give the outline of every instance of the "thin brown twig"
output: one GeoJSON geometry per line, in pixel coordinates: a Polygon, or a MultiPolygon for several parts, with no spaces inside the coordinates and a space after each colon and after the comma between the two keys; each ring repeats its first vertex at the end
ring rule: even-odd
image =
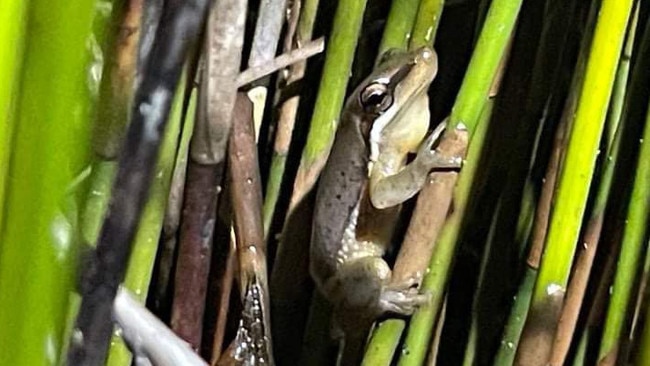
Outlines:
{"type": "Polygon", "coordinates": [[[427,365],[431,366],[435,366],[437,362],[437,358],[445,320],[448,302],[448,296],[446,296],[441,309],[440,314],[438,318],[436,326],[435,331],[432,338],[431,344],[427,358],[427,365]]]}
{"type": "MultiPolygon", "coordinates": [[[[568,121],[569,113],[565,113],[557,127],[550,158],[548,163],[542,188],[538,202],[531,234],[531,243],[527,260],[527,265],[531,268],[537,270],[539,267],[544,246],[556,183],[557,176],[567,140],[568,121]]],[[[572,111],[573,107],[569,106],[566,111],[572,111]]]]}
{"type": "MultiPolygon", "coordinates": [[[[536,210],[532,232],[531,245],[526,263],[531,268],[535,270],[539,269],[541,258],[543,252],[556,185],[557,176],[559,172],[560,165],[566,148],[568,127],[570,117],[572,113],[565,113],[558,126],[554,138],[553,146],[545,175],[544,182],[536,210]]],[[[566,111],[573,111],[573,106],[569,105],[566,111]]],[[[559,323],[562,324],[562,319],[559,323]]]]}
{"type": "Polygon", "coordinates": [[[226,327],[233,281],[236,264],[236,239],[233,231],[231,231],[229,248],[224,273],[221,279],[220,292],[217,307],[217,316],[214,334],[211,363],[212,366],[216,366],[221,356],[226,327]]]}

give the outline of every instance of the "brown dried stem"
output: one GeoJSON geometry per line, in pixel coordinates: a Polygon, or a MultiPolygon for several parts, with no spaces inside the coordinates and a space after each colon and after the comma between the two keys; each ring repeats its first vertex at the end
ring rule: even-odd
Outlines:
{"type": "Polygon", "coordinates": [[[244,93],[240,93],[237,98],[235,108],[233,129],[229,147],[229,164],[231,191],[239,264],[240,286],[244,308],[237,336],[236,353],[245,359],[252,357],[271,365],[273,364],[270,328],[270,307],[267,277],[266,246],[263,239],[262,210],[262,192],[253,119],[252,103],[244,93]]]}
{"type": "MultiPolygon", "coordinates": [[[[446,219],[453,196],[453,192],[459,173],[455,171],[445,171],[443,172],[434,172],[429,175],[427,182],[420,192],[407,232],[394,267],[392,281],[396,283],[403,282],[411,278],[421,278],[429,263],[436,239],[446,219]]],[[[466,130],[456,129],[450,129],[445,134],[437,149],[438,153],[448,156],[465,156],[468,143],[468,135],[466,130]]]]}
{"type": "Polygon", "coordinates": [[[221,189],[219,185],[222,179],[223,165],[202,165],[190,160],[188,167],[184,206],[174,290],[171,324],[175,332],[191,344],[194,349],[198,350],[201,344],[204,314],[212,247],[212,237],[218,198],[221,189]]]}
{"type": "Polygon", "coordinates": [[[239,73],[244,32],[244,24],[247,6],[247,1],[230,0],[216,0],[209,18],[205,42],[206,64],[201,84],[197,119],[190,149],[191,160],[188,165],[186,192],[181,230],[172,315],[172,328],[196,349],[200,347],[202,335],[204,310],[210,264],[215,216],[225,160],[226,143],[229,135],[233,109],[237,91],[236,79],[239,73]]]}

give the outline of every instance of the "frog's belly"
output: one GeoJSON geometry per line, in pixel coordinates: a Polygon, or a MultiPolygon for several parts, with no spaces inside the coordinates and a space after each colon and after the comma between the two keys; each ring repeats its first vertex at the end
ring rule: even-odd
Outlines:
{"type": "Polygon", "coordinates": [[[399,207],[390,208],[382,210],[375,209],[370,203],[369,199],[363,199],[357,204],[349,218],[348,224],[345,229],[341,240],[341,244],[336,256],[337,267],[347,262],[367,257],[382,257],[390,245],[397,216],[399,212],[399,207]]]}

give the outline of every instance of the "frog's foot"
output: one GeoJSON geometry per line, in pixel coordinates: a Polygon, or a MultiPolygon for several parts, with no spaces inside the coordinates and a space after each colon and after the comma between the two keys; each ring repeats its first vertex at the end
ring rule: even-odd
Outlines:
{"type": "Polygon", "coordinates": [[[379,299],[379,306],[382,312],[388,312],[403,315],[410,315],[420,306],[430,302],[430,294],[421,294],[415,286],[420,282],[417,278],[413,277],[408,279],[401,283],[388,285],[384,287],[379,299]]]}
{"type": "Polygon", "coordinates": [[[443,120],[434,130],[423,142],[418,150],[416,159],[426,166],[429,170],[434,169],[459,169],[462,167],[463,159],[461,156],[449,156],[442,154],[434,148],[438,145],[438,144],[447,124],[447,120],[443,120]]]}

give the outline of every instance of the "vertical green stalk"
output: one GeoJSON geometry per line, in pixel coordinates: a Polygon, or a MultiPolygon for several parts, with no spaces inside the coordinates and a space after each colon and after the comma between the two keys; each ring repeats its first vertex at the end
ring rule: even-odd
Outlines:
{"type": "MultiPolygon", "coordinates": [[[[428,272],[424,279],[422,290],[432,294],[431,305],[422,307],[416,312],[411,321],[399,365],[419,365],[424,361],[430,341],[433,325],[440,310],[457,242],[462,226],[464,213],[469,201],[470,190],[474,180],[478,155],[470,155],[479,153],[483,138],[471,138],[467,162],[461,172],[454,196],[454,212],[448,219],[439,237],[433,253],[428,272]],[[470,160],[473,156],[475,161],[470,160]]],[[[491,6],[457,98],[452,111],[449,124],[457,128],[460,124],[465,125],[471,135],[477,128],[482,111],[488,98],[489,89],[497,73],[498,67],[503,57],[517,18],[522,0],[494,0],[491,6]]]]}
{"type": "MultiPolygon", "coordinates": [[[[73,289],[77,241],[76,212],[76,195],[81,185],[74,181],[88,163],[90,131],[90,92],[87,81],[90,58],[86,46],[91,33],[95,0],[65,1],[33,0],[29,4],[29,24],[24,52],[22,80],[20,90],[12,89],[16,96],[16,109],[10,121],[15,127],[12,160],[6,191],[5,211],[12,213],[4,218],[6,225],[0,236],[0,302],[3,306],[0,316],[0,365],[53,365],[58,363],[63,341],[69,297],[73,289]]],[[[27,5],[12,1],[16,6],[27,5]]]]}
{"type": "MultiPolygon", "coordinates": [[[[479,166],[494,104],[493,101],[488,100],[478,122],[475,126],[474,136],[468,150],[465,164],[460,174],[454,194],[454,212],[448,217],[433,254],[429,273],[425,278],[422,291],[430,291],[433,301],[439,300],[436,306],[440,309],[445,293],[444,285],[439,288],[431,286],[436,279],[447,276],[455,247],[464,219],[465,210],[468,206],[471,197],[471,193],[479,166]],[[447,259],[446,263],[441,261],[447,259]]],[[[419,365],[423,363],[430,345],[431,335],[439,310],[432,310],[432,305],[420,309],[412,318],[402,350],[398,365],[402,366],[419,365]]]]}
{"type": "Polygon", "coordinates": [[[310,125],[309,131],[294,185],[294,190],[290,208],[291,211],[313,187],[321,170],[327,159],[334,138],[343,104],[353,60],[360,32],[367,0],[342,0],[338,4],[333,23],[332,32],[326,48],[326,58],[310,125]]]}
{"type": "Polygon", "coordinates": [[[614,179],[615,167],[621,163],[620,153],[623,136],[623,132],[628,129],[625,125],[630,122],[630,118],[621,118],[625,99],[628,92],[629,66],[635,39],[639,9],[639,3],[636,4],[634,15],[629,24],[622,57],[619,62],[606,121],[607,131],[603,137],[605,154],[599,176],[598,187],[595,187],[595,199],[584,228],[581,241],[585,243],[584,247],[579,249],[577,258],[574,263],[572,273],[558,326],[555,335],[555,341],[550,359],[550,363],[554,365],[564,364],[569,351],[570,345],[575,336],[575,330],[583,303],[594,260],[599,246],[608,201],[614,179]]]}
{"type": "Polygon", "coordinates": [[[442,14],[444,6],[444,0],[421,0],[419,8],[411,36],[410,48],[415,49],[422,46],[432,46],[434,42],[438,27],[442,14]]]}
{"type": "Polygon", "coordinates": [[[392,2],[390,10],[384,30],[378,54],[379,56],[389,49],[397,49],[404,50],[408,47],[412,32],[413,27],[418,11],[420,0],[397,0],[392,2]]]}
{"type": "MultiPolygon", "coordinates": [[[[518,243],[522,243],[521,250],[528,252],[524,272],[507,321],[504,330],[500,346],[494,361],[495,366],[508,366],[513,364],[525,324],[532,298],[532,294],[537,275],[547,233],[549,219],[559,166],[566,143],[568,130],[572,122],[582,84],[597,15],[600,4],[594,1],[590,7],[579,48],[577,60],[573,68],[573,74],[560,119],[556,127],[552,150],[546,169],[546,179],[539,198],[527,198],[523,201],[532,201],[536,204],[533,220],[533,226],[530,231],[530,237],[526,238],[519,236],[518,243]]],[[[532,182],[529,170],[524,189],[532,194],[532,182]]]]}
{"type": "Polygon", "coordinates": [[[395,351],[399,345],[400,337],[404,330],[406,325],[405,321],[401,319],[389,319],[377,324],[377,328],[374,329],[365,354],[363,359],[362,366],[390,365],[394,357],[395,351]]]}
{"type": "MultiPolygon", "coordinates": [[[[646,319],[642,332],[639,344],[639,352],[637,356],[635,365],[641,366],[650,365],[650,322],[647,320],[650,319],[650,305],[646,311],[645,319],[646,319]]],[[[650,251],[646,255],[646,265],[649,257],[650,259],[650,251]]],[[[650,123],[647,124],[650,125],[650,123]]]]}
{"type": "Polygon", "coordinates": [[[604,216],[606,206],[610,193],[610,189],[614,180],[615,164],[621,145],[621,141],[623,133],[625,120],[622,121],[623,106],[627,96],[630,62],[635,41],[636,30],[639,5],[629,28],[624,50],[623,57],[620,61],[618,66],[614,85],[606,121],[608,130],[606,137],[606,143],[605,152],[607,157],[602,171],[600,185],[599,185],[591,215],[592,219],[598,216],[604,216]]]}
{"type": "Polygon", "coordinates": [[[555,286],[566,287],[575,246],[577,241],[598,151],[598,145],[602,132],[625,32],[633,1],[629,0],[604,0],[596,27],[589,60],[573,127],[571,133],[566,157],[560,175],[556,203],[553,209],[545,251],[533,296],[533,307],[539,305],[548,298],[548,294],[555,286]]]}
{"type": "Polygon", "coordinates": [[[624,46],[623,53],[618,66],[607,117],[607,122],[605,128],[606,143],[605,148],[610,152],[615,150],[613,147],[617,131],[620,131],[619,126],[623,112],[628,86],[631,62],[631,58],[634,50],[634,44],[637,39],[636,35],[640,10],[640,3],[637,2],[631,21],[630,21],[624,46]]]}
{"type": "Polygon", "coordinates": [[[461,123],[465,125],[471,134],[477,123],[495,75],[503,56],[513,30],[523,0],[494,0],[490,7],[476,47],[474,51],[460,90],[452,110],[449,125],[455,127],[461,123]]]}
{"type": "Polygon", "coordinates": [[[537,280],[534,288],[530,311],[524,327],[524,336],[517,353],[517,362],[526,363],[544,364],[549,356],[561,310],[575,250],[575,246],[578,240],[591,182],[594,172],[598,150],[617,68],[633,1],[603,0],[595,30],[578,105],[568,142],[566,155],[560,171],[545,247],[537,280]]]}
{"type": "Polygon", "coordinates": [[[650,110],[649,107],[643,136],[639,141],[640,149],[634,183],[623,234],[621,251],[615,276],[598,357],[599,361],[610,360],[615,360],[618,350],[619,340],[622,334],[636,274],[638,273],[639,259],[643,254],[647,224],[650,208],[650,110]]]}
{"type": "Polygon", "coordinates": [[[560,177],[556,203],[552,214],[546,248],[533,297],[533,307],[541,306],[555,286],[566,287],[575,246],[577,241],[590,183],[594,171],[599,142],[607,110],[618,61],[632,4],[631,0],[620,1],[605,0],[602,6],[592,45],[591,55],[589,59],[584,82],[566,157],[560,177]]]}
{"type": "Polygon", "coordinates": [[[493,365],[498,366],[512,366],[514,360],[517,348],[528,310],[531,301],[532,293],[537,273],[536,269],[526,266],[522,281],[515,296],[512,309],[511,309],[497,354],[494,361],[493,365]]]}
{"type": "Polygon", "coordinates": [[[12,131],[14,123],[13,111],[20,81],[21,65],[25,41],[25,33],[27,25],[27,11],[29,4],[28,0],[22,1],[0,1],[0,50],[3,50],[3,56],[0,60],[0,232],[2,228],[6,185],[6,180],[12,146],[12,131]]]}
{"type": "Polygon", "coordinates": [[[321,81],[319,85],[318,95],[310,125],[310,129],[303,156],[303,162],[308,165],[322,156],[323,152],[329,151],[338,123],[339,116],[342,108],[350,71],[360,31],[367,0],[344,0],[339,3],[335,16],[332,33],[326,49],[327,53],[321,81]]]}

